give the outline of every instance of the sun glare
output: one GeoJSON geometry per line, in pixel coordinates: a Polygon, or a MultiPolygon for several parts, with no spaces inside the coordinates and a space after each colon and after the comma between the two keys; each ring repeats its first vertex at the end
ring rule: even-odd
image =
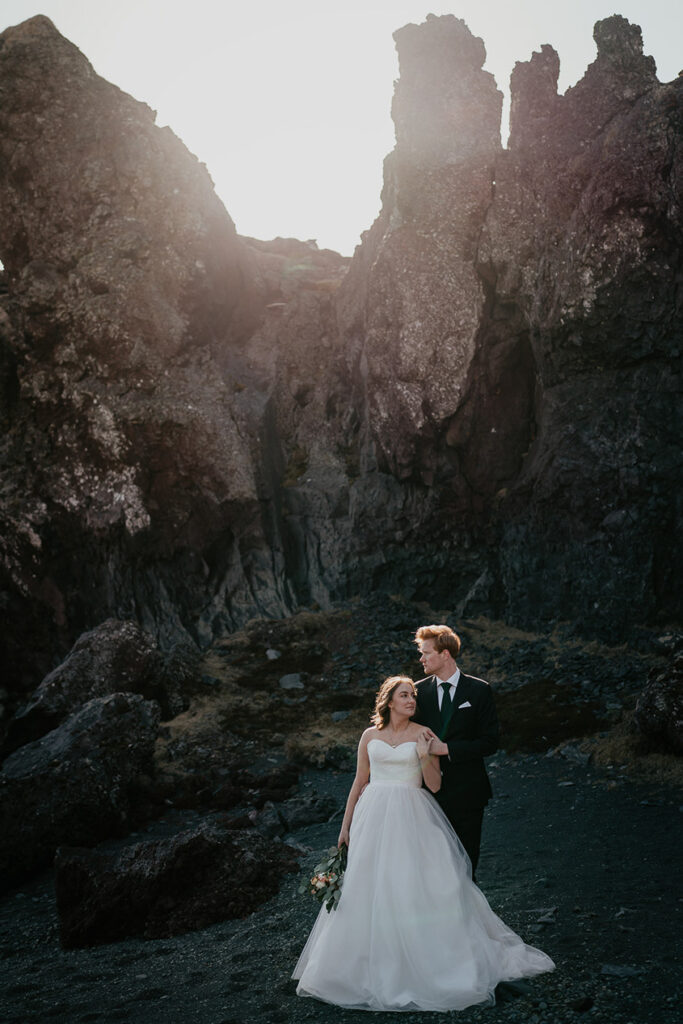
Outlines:
{"type": "MultiPolygon", "coordinates": [[[[177,0],[121,0],[115,5],[69,0],[41,0],[40,9],[83,51],[98,73],[157,110],[159,125],[169,125],[207,167],[240,233],[268,238],[279,234],[318,239],[319,244],[349,254],[378,211],[383,158],[392,148],[391,95],[398,68],[392,33],[404,24],[422,22],[428,13],[458,15],[486,44],[486,65],[506,98],[501,137],[506,140],[508,77],[516,61],[525,61],[546,42],[555,46],[561,58],[560,91],[577,81],[594,58],[593,23],[615,12],[613,0],[576,0],[564,10],[543,0],[458,0],[351,0],[322,3],[318,0],[257,0],[252,4],[197,0],[190,6],[177,0]]],[[[683,5],[671,6],[667,0],[618,0],[618,12],[642,26],[646,52],[656,57],[661,80],[671,80],[678,72],[683,5]]],[[[3,0],[1,29],[36,14],[34,0],[3,0]]]]}

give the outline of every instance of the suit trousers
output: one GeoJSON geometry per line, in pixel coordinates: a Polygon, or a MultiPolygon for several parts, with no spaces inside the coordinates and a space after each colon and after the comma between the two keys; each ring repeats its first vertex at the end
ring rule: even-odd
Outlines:
{"type": "Polygon", "coordinates": [[[455,814],[449,814],[448,817],[472,864],[472,878],[476,881],[475,874],[479,858],[484,807],[460,811],[455,814]]]}

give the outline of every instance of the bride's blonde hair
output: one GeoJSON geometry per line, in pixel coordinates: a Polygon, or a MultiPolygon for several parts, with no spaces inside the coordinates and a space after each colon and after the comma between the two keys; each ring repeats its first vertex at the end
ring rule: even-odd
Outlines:
{"type": "Polygon", "coordinates": [[[404,676],[391,676],[384,680],[377,694],[375,704],[374,712],[371,718],[372,724],[380,730],[388,725],[390,720],[390,710],[389,705],[396,689],[401,685],[405,683],[411,686],[415,694],[416,692],[414,682],[410,677],[404,676]]]}

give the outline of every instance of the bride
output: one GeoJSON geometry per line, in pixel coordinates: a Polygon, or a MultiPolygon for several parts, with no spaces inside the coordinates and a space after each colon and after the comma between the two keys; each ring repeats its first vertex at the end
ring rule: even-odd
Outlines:
{"type": "Polygon", "coordinates": [[[411,721],[416,707],[414,683],[406,676],[386,678],[377,696],[372,726],[363,733],[359,744],[356,776],[350,791],[338,841],[348,845],[349,855],[338,908],[329,913],[323,905],[294,971],[298,995],[309,996],[343,1007],[378,1011],[459,1010],[476,1003],[495,1003],[494,990],[499,982],[529,977],[555,968],[549,956],[528,945],[497,917],[472,879],[470,863],[460,841],[431,793],[439,790],[441,778],[438,757],[429,754],[433,733],[411,721]]]}

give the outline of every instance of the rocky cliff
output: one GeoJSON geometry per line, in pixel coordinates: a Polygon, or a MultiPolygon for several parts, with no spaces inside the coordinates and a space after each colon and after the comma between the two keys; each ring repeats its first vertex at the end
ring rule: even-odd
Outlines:
{"type": "Polygon", "coordinates": [[[424,597],[460,613],[484,611],[524,625],[564,619],[581,631],[628,638],[630,626],[672,619],[680,610],[681,549],[676,529],[680,488],[681,215],[683,80],[661,85],[636,27],[616,15],[596,25],[597,58],[573,90],[557,95],[559,60],[549,45],[513,71],[511,133],[507,149],[500,142],[501,95],[484,66],[485,46],[451,15],[396,32],[401,69],[393,104],[397,148],[386,159],[382,210],[351,261],[303,242],[242,239],[213,191],[209,175],[169,129],[156,128],[153,111],[98,77],[84,56],[41,15],[0,34],[0,256],[5,268],[0,329],[3,643],[14,693],[34,686],[81,632],[111,616],[137,620],[167,644],[182,634],[203,645],[257,614],[273,617],[373,588],[424,597]]]}

